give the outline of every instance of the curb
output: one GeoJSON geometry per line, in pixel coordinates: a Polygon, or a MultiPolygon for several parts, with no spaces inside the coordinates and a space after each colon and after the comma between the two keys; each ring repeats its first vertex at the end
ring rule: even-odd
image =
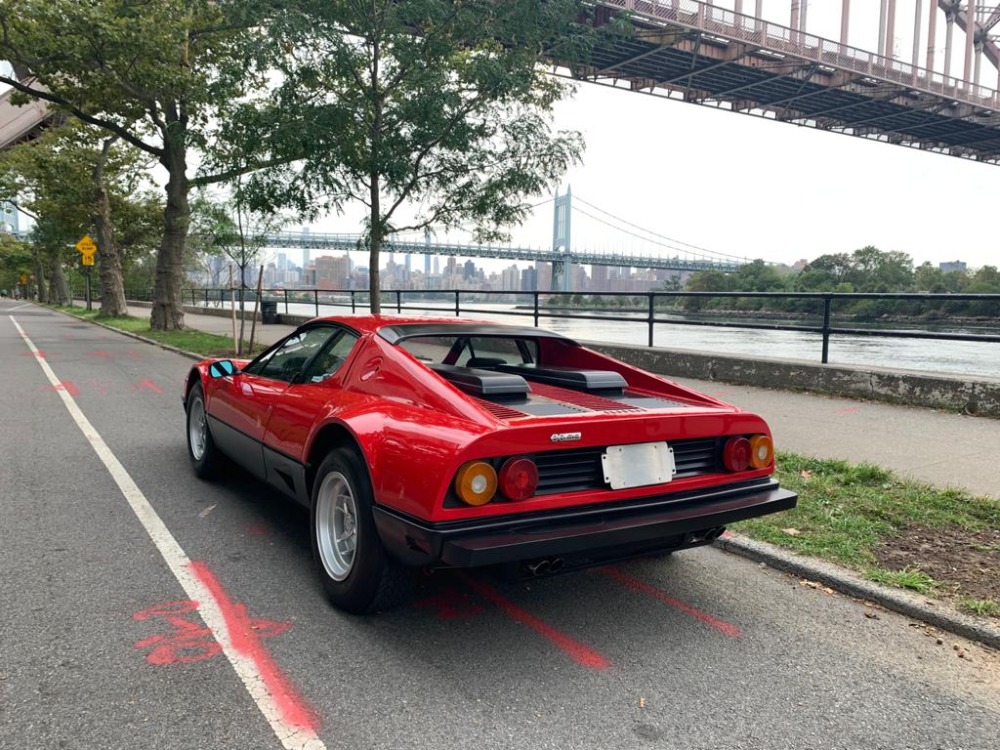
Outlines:
{"type": "Polygon", "coordinates": [[[824,585],[843,594],[875,603],[887,609],[996,649],[1000,649],[1000,627],[975,619],[921,596],[885,587],[866,580],[852,571],[830,563],[792,553],[770,544],[729,533],[715,541],[714,546],[723,550],[824,585]]]}

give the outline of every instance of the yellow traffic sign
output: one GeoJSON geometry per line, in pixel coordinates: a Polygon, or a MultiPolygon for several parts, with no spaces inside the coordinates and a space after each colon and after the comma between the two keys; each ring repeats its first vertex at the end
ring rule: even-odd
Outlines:
{"type": "Polygon", "coordinates": [[[28,278],[27,274],[22,273],[20,276],[20,284],[25,284],[28,282],[28,278]]]}
{"type": "MultiPolygon", "coordinates": [[[[92,255],[97,250],[97,246],[93,239],[88,235],[86,235],[78,241],[75,246],[78,251],[85,256],[92,255]]],[[[92,265],[92,262],[88,265],[92,265]]]]}
{"type": "Polygon", "coordinates": [[[93,266],[95,263],[94,257],[95,259],[94,253],[87,253],[82,255],[82,264],[85,266],[93,266]]]}

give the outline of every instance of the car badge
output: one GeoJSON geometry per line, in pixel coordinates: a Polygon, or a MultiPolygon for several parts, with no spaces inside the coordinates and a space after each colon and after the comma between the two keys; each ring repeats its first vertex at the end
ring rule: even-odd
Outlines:
{"type": "Polygon", "coordinates": [[[576,441],[582,438],[582,432],[568,432],[566,433],[556,433],[551,435],[550,440],[552,442],[563,442],[576,441]]]}

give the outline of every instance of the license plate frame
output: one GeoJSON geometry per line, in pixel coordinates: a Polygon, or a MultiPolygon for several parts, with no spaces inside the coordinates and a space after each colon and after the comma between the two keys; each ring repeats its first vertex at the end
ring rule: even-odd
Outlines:
{"type": "Polygon", "coordinates": [[[666,441],[609,446],[601,457],[604,480],[614,490],[654,485],[671,482],[676,471],[673,449],[666,441]]]}

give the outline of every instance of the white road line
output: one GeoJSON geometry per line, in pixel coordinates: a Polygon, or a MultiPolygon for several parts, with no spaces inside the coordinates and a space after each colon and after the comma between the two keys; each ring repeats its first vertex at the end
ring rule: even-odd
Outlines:
{"type": "Polygon", "coordinates": [[[199,603],[198,612],[218,642],[252,698],[282,744],[288,750],[325,750],[325,745],[311,729],[288,724],[283,718],[276,700],[267,690],[264,677],[253,660],[242,655],[233,647],[221,609],[212,594],[190,570],[190,560],[133,480],[67,391],[60,387],[60,381],[18,322],[11,318],[14,325],[60,397],[74,420],[112,477],[160,553],[167,565],[190,599],[199,603]]]}

